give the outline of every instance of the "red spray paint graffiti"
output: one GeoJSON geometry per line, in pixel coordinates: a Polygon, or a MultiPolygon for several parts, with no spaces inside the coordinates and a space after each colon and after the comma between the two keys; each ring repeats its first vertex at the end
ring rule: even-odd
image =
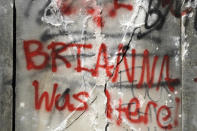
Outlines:
{"type": "MultiPolygon", "coordinates": [[[[167,129],[170,130],[174,127],[178,126],[178,116],[180,99],[177,97],[175,98],[177,103],[175,111],[174,123],[163,124],[163,122],[167,122],[172,117],[170,107],[163,105],[159,107],[157,103],[153,101],[149,101],[146,106],[145,111],[142,116],[140,113],[140,101],[136,98],[132,98],[129,102],[126,107],[123,107],[122,100],[120,97],[119,102],[119,107],[115,109],[116,111],[117,109],[118,113],[117,125],[121,125],[122,121],[122,117],[124,113],[126,117],[129,122],[135,124],[141,123],[148,124],[149,120],[148,119],[148,114],[151,106],[155,109],[157,110],[156,115],[156,120],[159,127],[163,129],[167,129]],[[162,111],[166,111],[167,114],[166,115],[161,117],[162,111]],[[135,110],[131,112],[131,109],[133,109],[135,110]]],[[[105,91],[108,93],[107,100],[107,108],[106,110],[107,118],[112,119],[113,119],[112,114],[114,110],[111,105],[111,98],[110,94],[108,90],[105,91]]]]}
{"type": "Polygon", "coordinates": [[[56,94],[57,88],[58,88],[58,84],[56,82],[53,87],[53,90],[50,101],[49,98],[49,93],[45,91],[45,92],[42,93],[40,97],[39,96],[39,83],[36,79],[32,84],[34,86],[35,90],[35,108],[36,110],[40,110],[42,104],[45,98],[45,108],[48,112],[52,110],[55,104],[55,108],[60,111],[64,110],[64,109],[68,108],[69,111],[74,111],[74,110],[78,111],[82,111],[88,109],[88,105],[86,101],[82,100],[81,97],[89,98],[89,93],[87,92],[80,92],[76,94],[72,94],[74,95],[72,97],[79,102],[83,104],[83,106],[79,107],[75,107],[74,105],[70,103],[70,95],[69,93],[65,94],[64,98],[64,103],[61,107],[59,104],[60,97],[63,95],[59,94],[56,94]]]}
{"type": "Polygon", "coordinates": [[[82,1],[65,0],[67,1],[62,0],[58,0],[57,3],[58,7],[59,5],[60,10],[63,15],[68,16],[75,14],[81,10],[81,9],[85,9],[86,13],[92,16],[92,18],[93,22],[98,26],[96,27],[100,27],[100,28],[104,27],[104,22],[105,24],[104,17],[106,17],[102,15],[103,10],[104,11],[109,11],[105,14],[110,17],[113,18],[117,15],[117,11],[120,9],[125,9],[132,12],[133,8],[132,4],[126,4],[122,2],[118,2],[118,0],[113,0],[113,3],[109,3],[110,6],[106,6],[109,4],[105,4],[103,8],[101,10],[101,7],[97,5],[95,0],[91,1],[91,5],[89,2],[90,1],[80,0],[82,1]],[[95,4],[92,4],[93,3],[95,4]]]}
{"type": "MultiPolygon", "coordinates": [[[[61,60],[65,65],[66,68],[71,68],[72,66],[70,62],[64,57],[60,54],[66,52],[68,48],[77,48],[77,67],[73,68],[78,72],[80,72],[85,71],[91,73],[93,77],[98,77],[99,75],[99,70],[100,68],[105,70],[106,71],[106,75],[112,82],[116,82],[117,80],[119,69],[121,56],[119,55],[117,57],[117,61],[115,65],[109,65],[109,61],[107,56],[107,46],[103,43],[101,44],[99,49],[95,67],[90,69],[85,67],[82,67],[81,64],[80,54],[82,48],[86,49],[90,49],[92,48],[92,44],[76,44],[78,43],[67,44],[63,42],[52,42],[52,43],[48,45],[48,49],[51,49],[51,55],[47,54],[47,52],[44,52],[43,48],[43,44],[41,42],[34,40],[30,40],[28,41],[24,41],[24,52],[26,57],[27,69],[30,70],[40,70],[45,68],[49,62],[49,58],[51,58],[52,66],[52,72],[57,72],[57,67],[58,69],[56,62],[57,59],[61,60]],[[37,56],[41,56],[45,59],[43,61],[40,65],[36,65],[35,61],[32,59],[37,56]],[[38,46],[35,50],[31,51],[30,48],[34,45],[38,46]],[[113,76],[112,75],[112,68],[117,67],[113,76]],[[101,57],[103,57],[103,60],[104,64],[101,64],[102,61],[101,57]]],[[[154,56],[154,58],[151,71],[150,72],[149,52],[148,50],[144,50],[142,64],[142,68],[140,77],[137,88],[141,88],[142,84],[145,80],[144,78],[146,72],[146,82],[148,83],[148,87],[151,88],[155,77],[155,69],[157,64],[158,58],[158,56],[154,56]]],[[[165,76],[165,80],[167,83],[169,90],[173,92],[174,88],[172,84],[174,82],[179,81],[179,79],[174,79],[170,78],[170,59],[168,55],[164,55],[161,65],[159,76],[157,83],[157,90],[159,89],[162,78],[162,76],[165,76]]],[[[135,65],[136,53],[135,49],[130,50],[132,54],[131,61],[132,69],[130,74],[129,66],[125,55],[123,59],[125,67],[127,77],[129,82],[132,83],[135,77],[135,65]]],[[[123,45],[121,44],[120,43],[118,50],[119,54],[121,52],[124,53],[124,50],[122,49],[123,45]]]]}
{"type": "MultiPolygon", "coordinates": [[[[107,98],[106,109],[106,117],[110,119],[113,119],[113,114],[114,110],[118,111],[118,118],[116,122],[118,126],[122,124],[122,118],[124,113],[125,115],[127,120],[131,123],[135,124],[142,123],[147,124],[149,123],[148,114],[151,106],[153,106],[155,110],[156,109],[157,109],[156,118],[157,123],[160,128],[165,129],[172,129],[173,123],[163,124],[162,123],[169,120],[172,117],[170,108],[165,105],[163,105],[159,107],[157,103],[153,101],[149,101],[146,106],[144,115],[140,115],[140,101],[136,98],[131,98],[129,102],[126,107],[122,105],[122,101],[121,97],[119,100],[119,104],[118,108],[113,109],[111,105],[111,97],[110,93],[106,88],[105,90],[105,94],[107,98]],[[164,109],[167,113],[166,115],[161,117],[162,112],[164,109]]],[[[49,93],[45,91],[43,93],[39,93],[39,82],[36,80],[32,82],[33,87],[34,85],[35,93],[35,108],[36,110],[40,110],[45,98],[45,104],[44,108],[49,112],[54,108],[55,108],[60,111],[67,109],[71,112],[76,110],[77,111],[84,111],[88,109],[88,103],[81,98],[87,98],[89,97],[89,93],[84,91],[74,94],[72,96],[75,100],[84,105],[76,108],[75,105],[71,103],[70,96],[69,92],[63,95],[61,94],[56,94],[57,88],[58,88],[58,84],[56,83],[54,84],[52,93],[51,98],[50,100],[49,95],[49,93]],[[64,104],[63,103],[60,107],[59,103],[60,99],[63,98],[64,104]],[[41,94],[40,96],[38,95],[41,94]]],[[[178,126],[178,121],[177,117],[178,117],[180,99],[176,97],[177,106],[176,104],[174,126],[178,126]]]]}

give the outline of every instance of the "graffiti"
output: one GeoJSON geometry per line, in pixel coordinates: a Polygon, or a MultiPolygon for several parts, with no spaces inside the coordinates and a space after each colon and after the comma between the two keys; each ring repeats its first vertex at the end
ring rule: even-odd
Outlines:
{"type": "Polygon", "coordinates": [[[76,100],[84,105],[84,106],[79,107],[75,107],[74,105],[70,103],[70,96],[69,91],[64,94],[57,94],[56,96],[57,87],[58,89],[58,84],[56,83],[54,84],[53,89],[51,100],[49,100],[49,95],[46,91],[42,93],[40,97],[39,96],[39,83],[36,79],[32,84],[34,86],[35,90],[35,108],[36,110],[40,110],[42,104],[44,100],[42,99],[45,99],[45,107],[46,111],[51,111],[54,105],[55,105],[55,108],[60,111],[66,109],[67,107],[70,112],[71,112],[75,110],[78,111],[82,111],[87,109],[88,107],[87,103],[79,97],[84,97],[88,98],[89,96],[88,92],[80,92],[76,94],[73,94],[72,97],[76,100]],[[63,99],[64,103],[61,107],[59,104],[61,99],[63,99]]]}
{"type": "MultiPolygon", "coordinates": [[[[153,101],[149,101],[146,106],[145,110],[144,115],[140,115],[142,114],[140,107],[140,102],[137,97],[136,99],[135,97],[131,99],[130,100],[126,107],[122,103],[122,99],[119,99],[119,105],[117,108],[113,109],[111,105],[111,96],[108,90],[106,88],[105,90],[105,94],[107,98],[106,115],[107,118],[112,119],[114,119],[113,118],[112,114],[114,110],[118,111],[118,114],[117,125],[121,125],[122,121],[122,116],[124,113],[128,121],[135,124],[140,123],[148,124],[149,122],[148,115],[150,110],[152,106],[154,110],[155,110],[157,123],[160,128],[167,129],[172,129],[172,124],[174,123],[168,123],[167,125],[163,125],[160,120],[164,121],[168,121],[172,116],[171,111],[169,106],[163,105],[159,107],[157,103],[153,101]],[[163,116],[162,113],[164,109],[167,113],[167,115],[163,116]],[[130,111],[134,109],[134,111],[130,111]],[[161,116],[162,114],[162,118],[161,120],[161,116]]],[[[75,107],[74,105],[69,102],[71,102],[70,98],[69,89],[64,92],[66,93],[60,94],[56,94],[57,89],[59,84],[55,83],[53,87],[53,90],[50,101],[48,92],[44,91],[46,92],[41,93],[41,96],[39,96],[39,83],[36,79],[35,81],[31,82],[35,89],[35,108],[36,110],[40,110],[45,98],[45,107],[46,111],[50,112],[54,107],[54,105],[56,109],[60,111],[65,110],[66,108],[71,112],[76,110],[77,111],[84,111],[88,109],[88,105],[86,101],[82,100],[82,97],[87,98],[89,97],[89,93],[84,91],[77,93],[72,95],[73,98],[82,104],[84,105],[80,107],[75,107]],[[59,102],[63,99],[64,105],[63,103],[60,107],[59,102]]],[[[180,104],[180,100],[179,98],[175,98],[177,105],[176,103],[175,115],[174,126],[178,126],[178,118],[177,120],[179,109],[178,111],[180,104]]]]}
{"type": "MultiPolygon", "coordinates": [[[[158,107],[158,105],[156,102],[150,101],[147,104],[145,109],[144,116],[142,115],[140,115],[140,101],[136,98],[135,97],[131,99],[127,105],[127,107],[123,107],[122,100],[123,99],[119,99],[119,107],[114,110],[117,110],[119,113],[117,121],[117,123],[119,126],[122,122],[122,113],[124,113],[125,114],[128,121],[135,124],[136,123],[142,123],[147,124],[148,122],[148,116],[151,105],[152,106],[156,112],[156,117],[157,123],[160,128],[167,129],[172,129],[172,124],[162,125],[160,121],[161,121],[160,115],[161,115],[162,110],[166,110],[167,111],[167,115],[162,118],[163,121],[168,121],[168,119],[173,116],[171,116],[171,112],[170,108],[165,105],[158,107]],[[131,109],[133,106],[135,110],[131,112],[131,109]],[[159,109],[156,109],[157,108],[159,109]],[[135,118],[132,118],[133,117],[135,118]]],[[[111,97],[109,92],[106,88],[105,93],[107,97],[107,101],[106,112],[107,118],[112,119],[112,114],[114,109],[112,109],[111,102],[111,97]]],[[[178,98],[176,98],[176,103],[177,103],[175,112],[176,116],[174,122],[174,126],[178,126],[178,121],[177,117],[180,101],[180,99],[178,98]]]]}
{"type": "Polygon", "coordinates": [[[195,12],[194,23],[194,28],[197,32],[197,8],[195,12]]]}
{"type": "MultiPolygon", "coordinates": [[[[133,10],[133,6],[130,4],[124,4],[124,1],[123,3],[118,1],[119,0],[113,0],[113,3],[105,3],[105,4],[102,10],[101,11],[101,7],[97,5],[91,4],[90,5],[90,1],[84,1],[86,0],[79,1],[67,0],[69,1],[59,0],[57,1],[57,5],[58,5],[60,10],[63,15],[68,16],[78,13],[80,9],[85,9],[85,12],[93,17],[92,20],[97,26],[98,27],[104,27],[104,17],[110,17],[112,18],[116,16],[117,15],[117,11],[122,8],[128,10],[128,11],[132,11],[133,10]],[[81,5],[81,7],[78,6],[81,5]],[[104,16],[102,15],[105,14],[104,16]]],[[[50,10],[49,10],[47,14],[51,15],[50,10]]],[[[93,0],[91,2],[94,3],[97,1],[93,0]]]]}
{"type": "MultiPolygon", "coordinates": [[[[127,130],[135,131],[140,130],[154,131],[173,130],[181,130],[181,121],[180,114],[182,111],[181,106],[181,89],[182,85],[181,67],[181,59],[180,55],[182,50],[179,49],[181,45],[181,40],[178,29],[172,31],[173,25],[176,21],[194,10],[189,6],[183,10],[181,1],[177,0],[151,0],[147,1],[141,0],[137,1],[123,0],[125,1],[115,0],[100,1],[92,0],[51,0],[41,4],[35,13],[33,7],[38,4],[32,1],[26,4],[32,9],[27,9],[24,18],[30,25],[24,24],[24,35],[20,36],[18,49],[20,50],[17,55],[20,66],[19,69],[25,73],[19,77],[23,86],[18,83],[21,92],[25,92],[31,89],[31,97],[23,101],[34,103],[27,109],[32,108],[36,119],[41,121],[45,119],[47,124],[38,123],[33,130],[67,130],[77,130],[77,126],[84,130],[127,130]],[[39,17],[41,23],[37,23],[28,19],[39,17]],[[33,26],[38,27],[32,34],[28,34],[33,26]],[[32,17],[36,13],[39,16],[32,17]],[[26,76],[28,80],[24,79],[26,76]]],[[[23,97],[18,100],[22,103],[23,97]]],[[[196,78],[192,81],[197,82],[196,78]]]]}
{"type": "MultiPolygon", "coordinates": [[[[162,29],[165,22],[166,18],[170,12],[172,16],[174,16],[176,18],[180,18],[185,15],[189,14],[192,10],[192,8],[190,7],[187,8],[182,11],[181,9],[182,9],[181,7],[183,3],[178,0],[151,0],[149,1],[148,10],[146,14],[145,21],[145,26],[144,26],[147,31],[143,32],[139,32],[138,37],[140,39],[148,34],[154,30],[160,30],[162,29]],[[150,18],[153,16],[155,16],[155,20],[154,20],[151,22],[152,19],[150,18]]],[[[194,27],[195,29],[195,25],[194,23],[194,27]]],[[[188,1],[184,2],[187,3],[188,1]]]]}
{"type": "MultiPolygon", "coordinates": [[[[71,63],[64,57],[59,54],[63,52],[64,52],[69,48],[73,48],[73,47],[77,48],[77,67],[73,68],[78,72],[84,71],[89,72],[90,72],[93,77],[98,77],[99,75],[99,68],[103,68],[106,72],[106,76],[107,76],[113,81],[111,82],[116,82],[117,80],[119,70],[120,62],[120,55],[117,56],[117,60],[116,65],[109,65],[107,54],[107,46],[103,43],[101,44],[99,49],[97,58],[95,68],[90,69],[85,67],[82,67],[81,64],[80,54],[81,48],[91,49],[92,48],[92,44],[68,44],[61,42],[52,42],[49,46],[48,44],[48,49],[52,50],[51,54],[52,64],[52,70],[53,72],[57,72],[56,58],[57,59],[59,59],[63,61],[66,67],[67,68],[71,68],[71,63]],[[103,55],[104,66],[100,64],[102,60],[101,55],[103,55]],[[111,69],[116,66],[113,76],[111,70],[111,69]],[[57,49],[56,46],[62,46],[61,49],[57,49]]],[[[45,52],[43,51],[43,47],[41,42],[34,40],[30,40],[28,41],[24,41],[24,50],[26,58],[27,68],[29,70],[35,69],[37,70],[44,69],[46,66],[49,60],[49,55],[45,52]],[[32,58],[36,56],[43,56],[44,60],[40,65],[36,65],[32,58]],[[30,51],[30,46],[32,45],[36,45],[38,46],[36,50],[32,51],[30,51]]],[[[137,88],[141,87],[144,81],[144,77],[146,72],[146,79],[148,87],[151,88],[153,84],[155,72],[155,68],[158,60],[158,56],[154,56],[153,65],[152,63],[152,68],[150,71],[149,52],[148,50],[144,50],[142,65],[141,67],[142,67],[140,78],[138,83],[137,88]]],[[[169,67],[169,62],[170,60],[168,55],[164,55],[163,58],[160,70],[160,74],[158,78],[157,91],[159,88],[160,84],[164,72],[164,68],[166,68],[165,71],[165,76],[166,74],[165,80],[167,83],[169,88],[173,93],[174,89],[171,83],[178,81],[178,79],[174,79],[170,78],[169,67]]],[[[130,72],[128,63],[126,57],[123,58],[126,74],[129,82],[131,83],[134,81],[135,73],[135,65],[136,53],[135,49],[132,49],[131,52],[132,56],[131,73],[130,72]]],[[[120,44],[119,47],[119,53],[124,53],[124,49],[122,44],[120,44]]]]}

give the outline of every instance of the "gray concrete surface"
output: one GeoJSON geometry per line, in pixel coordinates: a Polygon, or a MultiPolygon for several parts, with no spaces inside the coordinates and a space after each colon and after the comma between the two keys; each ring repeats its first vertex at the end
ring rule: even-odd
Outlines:
{"type": "Polygon", "coordinates": [[[0,0],[0,55],[0,102],[0,130],[3,131],[11,131],[12,129],[12,108],[13,96],[12,83],[12,79],[13,55],[13,7],[13,2],[10,0],[0,0]]]}

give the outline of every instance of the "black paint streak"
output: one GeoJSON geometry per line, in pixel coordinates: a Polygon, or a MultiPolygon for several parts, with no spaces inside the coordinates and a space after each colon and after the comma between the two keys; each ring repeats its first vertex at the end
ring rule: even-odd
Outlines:
{"type": "Polygon", "coordinates": [[[151,0],[149,1],[148,12],[146,13],[145,22],[145,29],[147,29],[147,30],[143,32],[139,32],[139,34],[137,36],[138,39],[140,39],[147,35],[148,34],[155,30],[161,30],[165,22],[167,15],[168,15],[170,11],[175,18],[180,18],[181,16],[181,4],[180,0],[169,0],[171,1],[163,0],[151,0]],[[153,23],[149,24],[148,25],[149,18],[151,15],[155,15],[157,16],[155,21],[153,23]]]}
{"type": "Polygon", "coordinates": [[[105,131],[107,131],[108,126],[109,128],[109,123],[108,121],[105,127],[105,131]]]}
{"type": "MultiPolygon", "coordinates": [[[[149,56],[153,56],[164,57],[162,56],[166,55],[170,57],[174,57],[176,54],[175,50],[177,49],[172,49],[174,50],[169,51],[164,54],[162,54],[158,52],[153,53],[149,53],[149,56]]],[[[110,56],[121,56],[125,53],[117,53],[119,54],[110,53],[110,56]]],[[[142,53],[137,53],[136,52],[135,57],[144,57],[144,54],[142,53]]],[[[124,55],[126,56],[124,57],[130,57],[134,54],[128,53],[124,55]]]]}
{"type": "MultiPolygon", "coordinates": [[[[74,35],[78,36],[82,34],[82,32],[78,30],[74,31],[60,31],[56,33],[50,33],[50,29],[46,29],[43,33],[40,38],[41,40],[41,41],[45,42],[59,36],[67,36],[68,34],[73,35],[74,35]]],[[[104,36],[104,38],[113,38],[115,39],[122,38],[124,34],[122,33],[105,33],[103,32],[100,34],[104,36]]],[[[85,33],[87,37],[88,38],[83,38],[79,40],[78,41],[86,39],[88,40],[89,39],[95,39],[96,37],[95,38],[95,33],[91,32],[89,32],[85,31],[85,33]]],[[[129,37],[134,33],[132,32],[127,32],[126,36],[129,37]]],[[[138,34],[139,33],[135,33],[133,34],[137,36],[138,34]]]]}
{"type": "MultiPolygon", "coordinates": [[[[176,80],[178,81],[174,81],[169,83],[170,82],[166,82],[164,81],[160,82],[159,86],[167,86],[169,84],[172,86],[179,86],[180,85],[180,81],[176,80]]],[[[134,88],[138,88],[137,87],[138,84],[136,84],[130,85],[133,83],[129,84],[122,84],[122,87],[127,88],[132,88],[130,87],[134,88]]],[[[117,82],[111,87],[119,87],[120,82],[119,84],[119,82],[117,82]]],[[[158,84],[159,83],[153,83],[152,85],[152,89],[154,86],[156,88],[158,84]]],[[[142,84],[141,88],[145,87],[149,84],[145,83],[143,84],[142,84]]],[[[122,83],[130,83],[128,81],[124,81],[122,83]]]]}
{"type": "MultiPolygon", "coordinates": [[[[107,98],[106,94],[107,84],[107,83],[106,81],[104,88],[104,93],[107,98]]],[[[107,112],[107,104],[106,102],[105,111],[105,115],[107,112]]]]}
{"type": "Polygon", "coordinates": [[[196,9],[194,22],[194,28],[197,32],[197,7],[196,9]]]}
{"type": "MultiPolygon", "coordinates": [[[[52,34],[50,33],[50,29],[46,29],[43,33],[40,38],[41,41],[44,42],[49,41],[47,40],[52,39],[58,36],[60,34],[52,34]]],[[[64,35],[68,35],[66,32],[64,35]]]]}
{"type": "Polygon", "coordinates": [[[62,96],[63,97],[67,94],[69,94],[70,90],[68,87],[63,93],[62,96]]]}
{"type": "MultiPolygon", "coordinates": [[[[73,31],[75,32],[69,31],[59,31],[59,33],[50,33],[50,29],[46,29],[41,36],[40,39],[42,42],[46,42],[56,37],[61,36],[68,36],[68,34],[76,36],[79,36],[83,33],[79,31],[73,31]]],[[[143,33],[141,32],[135,33],[135,37],[136,35],[137,39],[141,39],[143,36],[143,39],[150,40],[156,42],[158,44],[162,42],[162,40],[158,37],[151,36],[151,38],[148,36],[145,35],[147,34],[153,30],[155,29],[152,29],[147,32],[143,32],[143,33]],[[147,37],[144,37],[145,36],[147,37]]],[[[104,38],[111,38],[115,39],[122,38],[124,34],[122,33],[102,33],[100,34],[104,36],[104,38]]],[[[74,43],[79,42],[82,40],[88,40],[95,39],[94,33],[85,31],[86,32],[88,32],[84,34],[87,36],[83,38],[78,40],[74,40],[74,43]]],[[[130,37],[132,33],[130,32],[129,31],[126,35],[126,37],[130,37]]]]}
{"type": "MultiPolygon", "coordinates": [[[[125,72],[131,70],[133,68],[127,68],[129,69],[119,71],[119,73],[125,72]]],[[[142,66],[134,66],[136,67],[132,67],[135,68],[142,68],[142,66]]]]}
{"type": "MultiPolygon", "coordinates": [[[[44,42],[59,36],[67,36],[68,34],[72,35],[76,35],[77,36],[82,35],[82,32],[78,30],[76,31],[64,31],[60,30],[56,33],[52,33],[51,34],[50,29],[46,29],[43,33],[40,38],[42,42],[43,41],[44,42]]],[[[78,41],[85,39],[93,39],[94,38],[95,40],[96,36],[95,38],[94,33],[88,32],[86,30],[85,34],[89,37],[87,38],[83,38],[79,40],[75,40],[78,41]]]]}
{"type": "Polygon", "coordinates": [[[58,102],[59,103],[62,99],[64,103],[65,98],[64,100],[65,96],[66,95],[70,93],[70,89],[68,87],[62,94],[59,99],[58,102]]]}
{"type": "MultiPolygon", "coordinates": [[[[86,53],[78,55],[83,58],[87,58],[95,56],[95,54],[84,54],[86,53]]],[[[72,57],[77,57],[77,55],[61,55],[66,58],[72,58],[70,57],[74,58],[72,57]]]]}
{"type": "Polygon", "coordinates": [[[12,80],[13,96],[13,100],[12,109],[13,107],[12,114],[12,131],[15,131],[15,117],[16,101],[16,96],[15,92],[16,82],[16,9],[15,0],[13,0],[13,65],[12,76],[12,80]]]}
{"type": "MultiPolygon", "coordinates": [[[[78,120],[86,111],[87,110],[84,111],[75,119],[65,128],[67,129],[68,128],[78,120]]],[[[97,97],[97,95],[94,100],[88,105],[90,105],[96,101],[97,97]]]]}

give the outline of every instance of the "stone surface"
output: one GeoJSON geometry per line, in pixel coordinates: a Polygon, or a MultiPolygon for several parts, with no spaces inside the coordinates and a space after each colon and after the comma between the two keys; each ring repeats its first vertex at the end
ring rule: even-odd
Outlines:
{"type": "Polygon", "coordinates": [[[12,70],[13,64],[12,60],[13,56],[13,8],[13,4],[11,0],[6,1],[2,0],[0,0],[0,31],[0,46],[1,44],[0,53],[1,53],[0,58],[0,124],[1,128],[0,130],[5,131],[11,131],[12,129],[12,104],[13,100],[12,93],[13,95],[12,84],[12,70]]]}
{"type": "Polygon", "coordinates": [[[182,103],[183,115],[183,130],[186,131],[190,131],[197,130],[197,124],[196,126],[197,118],[197,114],[196,110],[197,106],[196,105],[197,103],[196,98],[197,100],[196,91],[197,93],[196,86],[196,67],[196,57],[197,53],[196,50],[196,37],[197,39],[195,26],[196,12],[196,8],[194,3],[191,3],[191,8],[192,6],[193,11],[186,16],[185,15],[182,19],[183,28],[182,29],[182,45],[183,55],[182,53],[183,61],[182,60],[183,69],[182,67],[183,73],[183,77],[182,81],[183,85],[182,103]]]}

